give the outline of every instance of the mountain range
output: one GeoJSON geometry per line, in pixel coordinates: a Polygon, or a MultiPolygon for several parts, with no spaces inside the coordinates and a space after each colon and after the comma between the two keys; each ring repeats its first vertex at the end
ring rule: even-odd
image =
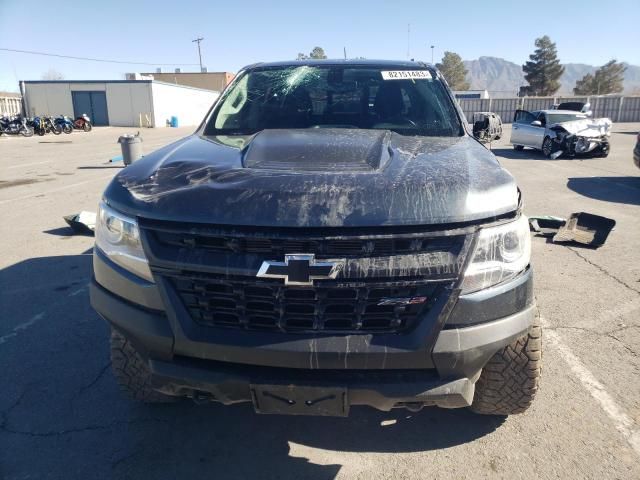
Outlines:
{"type": "MultiPolygon", "coordinates": [[[[476,60],[464,61],[467,72],[467,80],[470,84],[472,89],[487,89],[494,98],[515,96],[520,86],[526,84],[521,65],[506,60],[501,58],[484,56],[476,60]]],[[[582,78],[585,74],[595,72],[597,66],[575,63],[564,64],[565,71],[560,80],[562,86],[556,95],[572,95],[576,81],[582,78]]],[[[624,94],[640,94],[640,66],[625,64],[627,68],[625,73],[624,88],[624,94]]]]}

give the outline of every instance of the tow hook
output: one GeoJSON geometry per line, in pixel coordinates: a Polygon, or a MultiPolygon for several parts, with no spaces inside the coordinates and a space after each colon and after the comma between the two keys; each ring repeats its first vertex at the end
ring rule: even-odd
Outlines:
{"type": "Polygon", "coordinates": [[[420,411],[425,407],[424,403],[420,402],[408,402],[404,404],[405,408],[411,412],[416,413],[420,411]]]}

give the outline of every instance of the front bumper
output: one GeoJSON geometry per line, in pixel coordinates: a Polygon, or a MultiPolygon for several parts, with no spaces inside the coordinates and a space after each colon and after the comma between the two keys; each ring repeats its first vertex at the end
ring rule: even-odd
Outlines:
{"type": "Polygon", "coordinates": [[[600,137],[582,137],[578,135],[569,134],[562,137],[555,137],[552,145],[551,154],[559,152],[562,155],[566,155],[570,157],[577,156],[607,155],[610,150],[610,144],[609,137],[605,135],[600,137]]]}
{"type": "Polygon", "coordinates": [[[155,388],[169,395],[185,396],[201,400],[210,400],[227,404],[250,402],[254,398],[256,385],[292,385],[296,387],[315,388],[320,396],[323,388],[339,386],[347,391],[348,405],[366,405],[385,411],[399,407],[409,407],[413,405],[457,408],[469,406],[473,400],[475,382],[481,371],[462,373],[455,366],[464,366],[463,370],[474,370],[473,365],[484,364],[496,351],[527,332],[535,314],[533,306],[523,312],[489,323],[466,328],[441,331],[433,353],[434,361],[441,368],[434,370],[375,370],[365,371],[307,370],[275,368],[229,364],[221,362],[201,361],[179,357],[172,361],[150,360],[149,365],[155,388]]]}
{"type": "Polygon", "coordinates": [[[446,328],[439,331],[436,339],[430,339],[431,331],[409,335],[381,336],[372,335],[318,336],[249,333],[222,329],[211,343],[191,340],[175,319],[176,311],[172,306],[164,307],[164,299],[171,292],[160,293],[157,286],[138,279],[97,253],[94,257],[94,278],[90,286],[91,304],[102,317],[129,339],[148,363],[154,387],[167,394],[212,400],[226,404],[253,401],[256,385],[292,385],[311,388],[315,393],[336,386],[345,389],[348,405],[368,405],[385,411],[398,406],[433,405],[448,408],[465,407],[472,402],[475,382],[482,368],[494,353],[528,331],[535,315],[532,287],[532,272],[528,270],[511,282],[473,294],[458,297],[449,307],[446,328]]]}

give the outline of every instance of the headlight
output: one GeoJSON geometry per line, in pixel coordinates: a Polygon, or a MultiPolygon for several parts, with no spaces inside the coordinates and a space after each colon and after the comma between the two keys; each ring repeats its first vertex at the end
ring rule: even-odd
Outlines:
{"type": "Polygon", "coordinates": [[[104,203],[100,202],[95,231],[96,245],[115,263],[129,271],[149,281],[154,281],[141,245],[137,221],[114,210],[104,203]]]}
{"type": "Polygon", "coordinates": [[[473,252],[471,261],[466,271],[462,284],[462,293],[471,293],[497,284],[514,277],[528,266],[530,262],[531,246],[528,219],[523,215],[517,220],[503,225],[481,229],[477,243],[473,252]]]}

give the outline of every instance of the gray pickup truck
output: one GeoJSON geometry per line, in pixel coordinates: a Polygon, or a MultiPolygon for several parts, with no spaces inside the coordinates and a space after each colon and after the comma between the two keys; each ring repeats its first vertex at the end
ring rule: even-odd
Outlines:
{"type": "Polygon", "coordinates": [[[135,400],[158,403],[188,397],[198,402],[252,403],[258,413],[347,416],[352,406],[367,405],[382,410],[405,408],[415,412],[425,406],[468,407],[477,413],[505,415],[526,411],[535,396],[540,373],[541,333],[534,301],[529,229],[516,183],[491,152],[470,135],[468,124],[439,71],[420,62],[323,60],[256,64],[244,68],[219,98],[195,133],[146,156],[118,173],[104,192],[96,227],[91,304],[111,327],[112,368],[119,384],[135,400]]]}

